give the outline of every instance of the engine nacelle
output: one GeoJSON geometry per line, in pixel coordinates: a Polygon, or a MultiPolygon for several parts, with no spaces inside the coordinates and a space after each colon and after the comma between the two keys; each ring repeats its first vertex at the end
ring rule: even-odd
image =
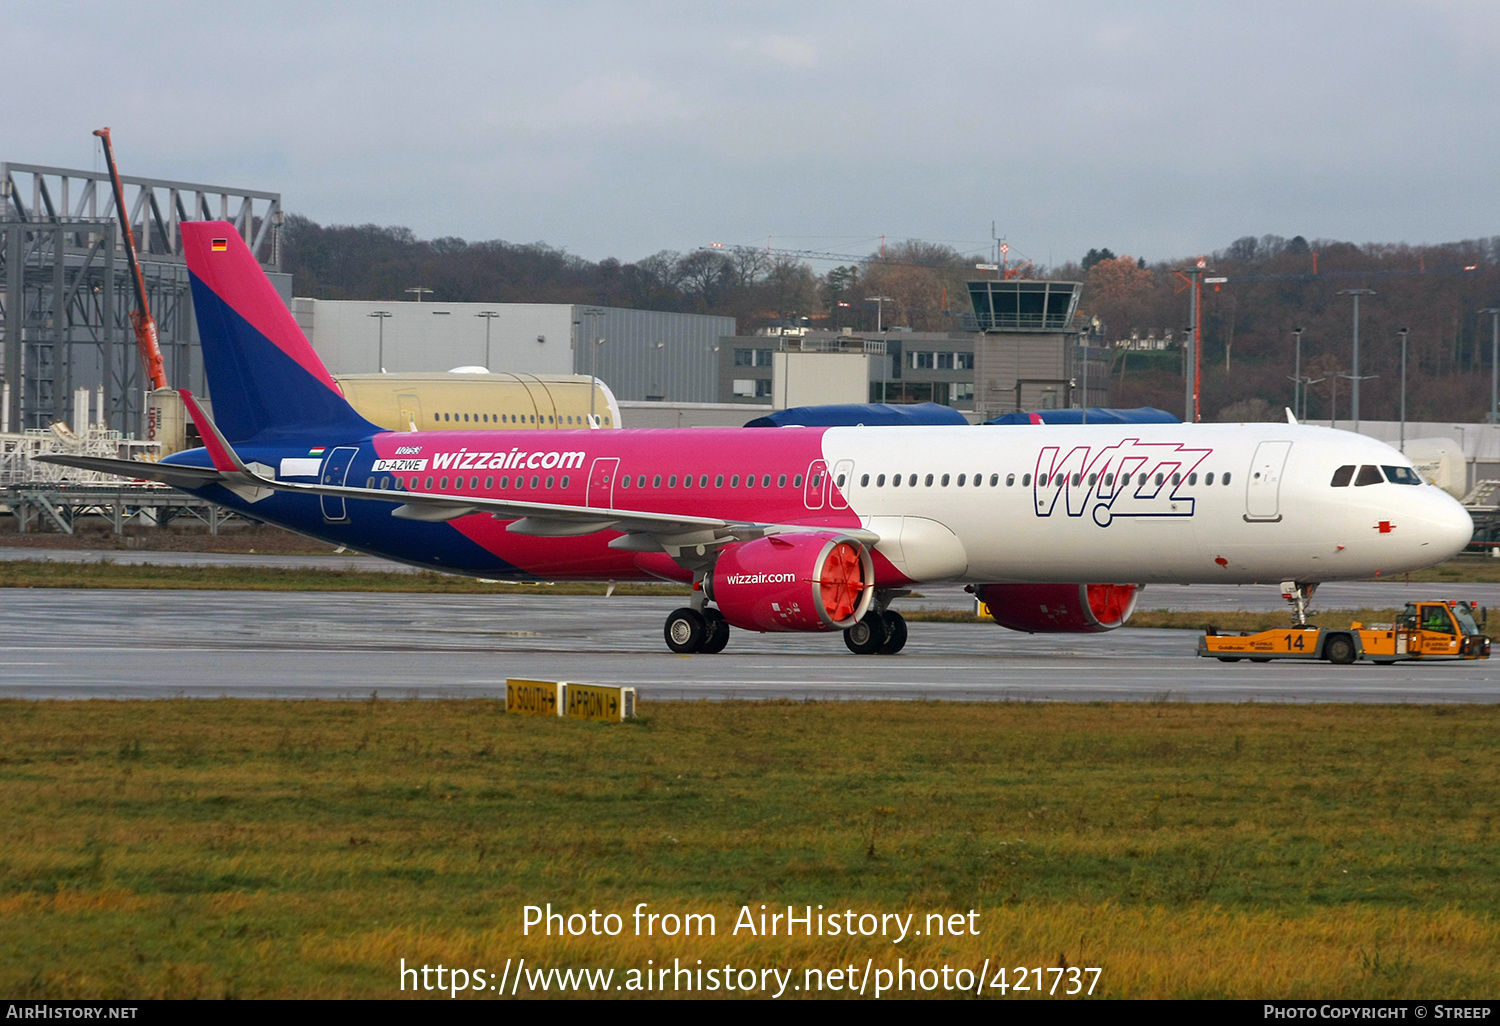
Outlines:
{"type": "Polygon", "coordinates": [[[776,535],[730,546],[722,551],[707,582],[709,595],[732,626],[757,631],[836,631],[850,627],[866,614],[874,597],[874,565],[868,549],[856,540],[833,532],[801,532],[776,535]]]}
{"type": "Polygon", "coordinates": [[[977,592],[997,624],[1009,629],[1031,633],[1095,633],[1109,631],[1122,626],[1133,612],[1140,589],[1136,584],[991,584],[978,587],[977,592]]]}

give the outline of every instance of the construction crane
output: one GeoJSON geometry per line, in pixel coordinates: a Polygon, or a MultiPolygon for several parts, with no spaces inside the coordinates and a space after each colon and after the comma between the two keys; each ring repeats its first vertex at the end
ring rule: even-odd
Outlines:
{"type": "Polygon", "coordinates": [[[122,185],[113,155],[109,128],[105,127],[92,133],[101,138],[111,178],[116,208],[121,226],[129,263],[133,278],[137,307],[130,315],[140,353],[153,390],[170,388],[164,370],[164,363],[160,348],[158,328],[150,310],[129,214],[126,209],[122,185]]]}

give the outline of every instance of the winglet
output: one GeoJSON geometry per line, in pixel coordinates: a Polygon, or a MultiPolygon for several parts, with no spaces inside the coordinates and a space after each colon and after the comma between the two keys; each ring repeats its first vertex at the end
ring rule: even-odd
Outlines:
{"type": "Polygon", "coordinates": [[[1291,425],[1298,425],[1298,421],[1290,408],[1286,408],[1287,422],[1291,425]]]}
{"type": "Polygon", "coordinates": [[[202,408],[189,390],[181,389],[180,394],[189,415],[199,432],[205,448],[209,453],[216,470],[227,473],[236,472],[243,474],[249,473],[245,465],[217,427],[202,408]]]}

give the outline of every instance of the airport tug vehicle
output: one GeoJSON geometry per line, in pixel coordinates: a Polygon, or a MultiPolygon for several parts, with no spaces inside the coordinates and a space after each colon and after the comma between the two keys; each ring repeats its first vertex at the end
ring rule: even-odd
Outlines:
{"type": "Polygon", "coordinates": [[[1232,663],[1246,657],[1254,663],[1277,659],[1323,659],[1336,664],[1348,664],[1360,659],[1384,665],[1407,660],[1489,659],[1490,638],[1482,632],[1472,603],[1450,600],[1409,602],[1395,623],[1386,624],[1353,622],[1348,629],[1312,627],[1306,624],[1306,606],[1312,587],[1283,584],[1283,596],[1294,603],[1296,622],[1286,628],[1236,634],[1219,634],[1212,628],[1199,640],[1198,655],[1232,663]]]}

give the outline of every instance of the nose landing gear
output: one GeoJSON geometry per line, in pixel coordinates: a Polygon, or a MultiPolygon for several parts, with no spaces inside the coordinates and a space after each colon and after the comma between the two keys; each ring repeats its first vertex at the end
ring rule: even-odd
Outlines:
{"type": "Polygon", "coordinates": [[[1282,597],[1293,606],[1293,623],[1297,626],[1307,626],[1307,610],[1318,584],[1317,582],[1298,582],[1288,581],[1281,584],[1282,597]]]}

